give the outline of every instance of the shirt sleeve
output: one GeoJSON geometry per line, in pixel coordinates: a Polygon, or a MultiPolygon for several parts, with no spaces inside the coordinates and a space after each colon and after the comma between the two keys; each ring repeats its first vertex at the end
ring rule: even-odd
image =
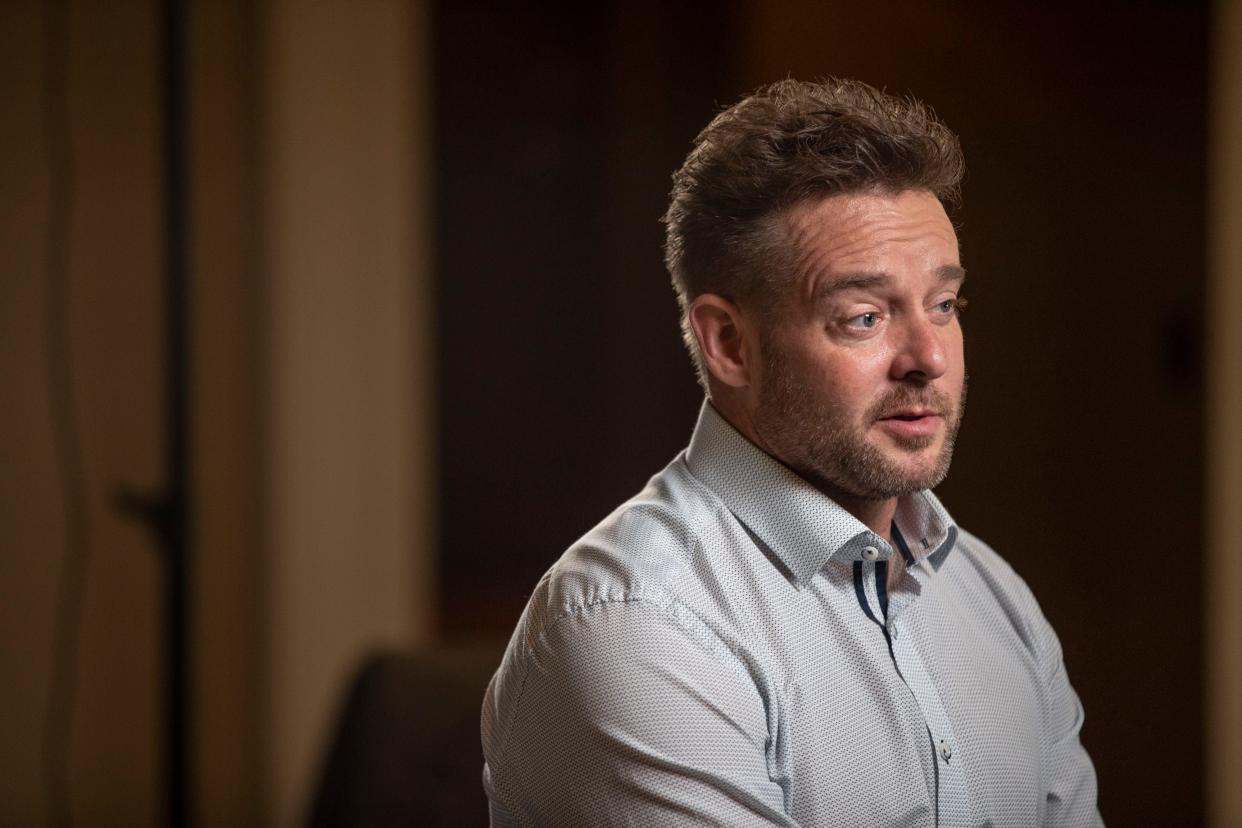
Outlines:
{"type": "Polygon", "coordinates": [[[1039,610],[1032,595],[1030,600],[1035,607],[1035,620],[1040,629],[1040,660],[1049,699],[1046,745],[1047,789],[1043,824],[1049,826],[1102,826],[1103,822],[1097,808],[1097,783],[1093,765],[1080,740],[1084,718],[1083,707],[1068,678],[1059,641],[1051,626],[1039,610]]]}
{"type": "Polygon", "coordinates": [[[589,606],[553,623],[534,644],[505,730],[487,752],[486,774],[494,825],[695,825],[795,826],[784,812],[784,790],[769,777],[767,764],[768,722],[764,698],[741,666],[696,638],[662,607],[639,600],[589,606]]]}

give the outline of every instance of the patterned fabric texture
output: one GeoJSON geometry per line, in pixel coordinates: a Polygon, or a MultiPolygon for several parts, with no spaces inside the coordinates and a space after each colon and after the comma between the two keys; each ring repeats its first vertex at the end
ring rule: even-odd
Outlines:
{"type": "Polygon", "coordinates": [[[1084,713],[1064,671],[1059,642],[1024,582],[985,543],[957,528],[934,494],[924,492],[901,499],[894,523],[896,548],[744,438],[705,403],[690,446],[641,491],[570,548],[538,583],[486,694],[482,716],[484,779],[493,825],[954,826],[1099,826],[1094,768],[1078,739],[1084,713]],[[885,589],[889,565],[905,568],[897,587],[885,589]]]}

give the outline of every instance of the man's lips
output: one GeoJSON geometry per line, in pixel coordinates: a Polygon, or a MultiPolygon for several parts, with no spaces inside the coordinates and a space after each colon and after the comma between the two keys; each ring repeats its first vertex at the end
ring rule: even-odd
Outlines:
{"type": "Polygon", "coordinates": [[[908,409],[898,411],[883,415],[877,419],[884,420],[912,421],[926,418],[943,416],[941,412],[931,409],[908,409]]]}
{"type": "Polygon", "coordinates": [[[877,419],[877,423],[887,430],[909,436],[931,435],[935,433],[939,428],[943,419],[943,413],[930,409],[910,409],[895,412],[885,415],[877,419]]]}

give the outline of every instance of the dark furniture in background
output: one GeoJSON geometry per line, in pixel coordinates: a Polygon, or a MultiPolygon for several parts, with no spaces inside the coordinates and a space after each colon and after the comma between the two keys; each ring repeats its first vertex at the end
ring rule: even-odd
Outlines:
{"type": "Polygon", "coordinates": [[[488,825],[487,803],[481,784],[483,761],[479,735],[479,713],[486,685],[497,666],[504,647],[499,644],[439,648],[414,654],[380,653],[370,657],[360,669],[343,706],[309,820],[310,828],[392,828],[488,825]]]}

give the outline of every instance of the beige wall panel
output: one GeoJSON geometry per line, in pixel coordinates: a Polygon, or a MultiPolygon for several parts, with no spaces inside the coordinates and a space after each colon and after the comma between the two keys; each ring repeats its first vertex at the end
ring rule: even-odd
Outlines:
{"type": "Polygon", "coordinates": [[[269,276],[268,415],[270,533],[269,568],[270,772],[275,825],[292,825],[302,817],[333,721],[352,673],[371,647],[407,647],[428,635],[429,581],[420,560],[429,554],[425,446],[415,440],[427,409],[421,305],[426,275],[415,195],[418,174],[414,108],[418,98],[412,38],[418,30],[414,9],[404,2],[272,2],[267,23],[266,152],[266,262],[269,276]]]}

